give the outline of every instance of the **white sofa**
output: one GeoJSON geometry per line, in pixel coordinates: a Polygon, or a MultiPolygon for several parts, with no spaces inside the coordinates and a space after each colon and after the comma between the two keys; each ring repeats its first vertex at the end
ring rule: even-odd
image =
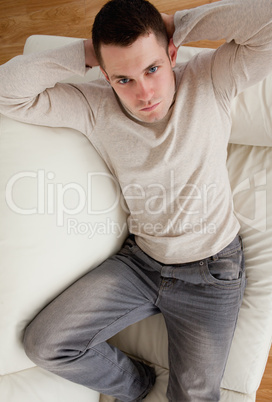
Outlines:
{"type": "MultiPolygon", "coordinates": [[[[105,165],[91,145],[81,133],[68,129],[31,126],[0,116],[0,171],[1,211],[0,240],[1,254],[0,293],[0,402],[84,402],[113,401],[113,399],[62,379],[35,366],[25,355],[22,344],[24,329],[27,324],[43,306],[70,284],[119,248],[127,234],[125,214],[119,205],[120,194],[105,165]]],[[[272,109],[272,74],[264,81],[240,95],[235,101],[232,108],[233,126],[229,148],[228,167],[233,190],[235,210],[241,222],[241,233],[244,240],[248,283],[222,385],[222,402],[253,402],[265,368],[271,343],[272,329],[272,109]]],[[[168,374],[167,349],[167,334],[162,316],[158,315],[145,320],[130,327],[110,340],[129,354],[148,361],[156,368],[158,379],[146,402],[167,402],[165,394],[168,374]]],[[[43,36],[32,36],[26,41],[25,54],[61,45],[75,39],[43,36]]],[[[183,47],[179,53],[179,60],[185,60],[201,49],[183,47]]],[[[99,69],[95,68],[84,79],[89,80],[100,76],[99,69]]],[[[79,81],[78,77],[71,77],[71,81],[79,81]]]]}

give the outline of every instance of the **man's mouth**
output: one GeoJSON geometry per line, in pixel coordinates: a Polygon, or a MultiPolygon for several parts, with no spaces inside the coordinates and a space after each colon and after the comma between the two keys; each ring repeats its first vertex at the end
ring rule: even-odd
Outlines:
{"type": "Polygon", "coordinates": [[[142,112],[150,112],[154,110],[158,107],[161,102],[159,102],[150,106],[147,106],[139,110],[142,112]]]}

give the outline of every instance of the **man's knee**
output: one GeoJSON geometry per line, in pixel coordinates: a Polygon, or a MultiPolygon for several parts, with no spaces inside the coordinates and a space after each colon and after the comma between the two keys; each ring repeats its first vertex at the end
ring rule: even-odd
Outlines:
{"type": "Polygon", "coordinates": [[[38,325],[36,325],[35,320],[29,324],[26,329],[24,334],[23,343],[24,349],[26,354],[30,359],[32,361],[37,365],[44,368],[48,368],[50,365],[50,361],[54,360],[54,349],[53,345],[50,345],[50,337],[45,337],[43,333],[42,328],[38,325]]]}

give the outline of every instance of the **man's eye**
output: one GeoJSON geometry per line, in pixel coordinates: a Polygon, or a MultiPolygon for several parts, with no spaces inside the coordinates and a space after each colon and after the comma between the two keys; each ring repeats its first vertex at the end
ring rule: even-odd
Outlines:
{"type": "Polygon", "coordinates": [[[148,73],[151,74],[155,73],[158,69],[158,67],[156,66],[152,67],[151,67],[148,73]]]}
{"type": "Polygon", "coordinates": [[[128,78],[124,78],[118,81],[120,82],[118,83],[123,84],[127,84],[130,80],[128,78]]]}

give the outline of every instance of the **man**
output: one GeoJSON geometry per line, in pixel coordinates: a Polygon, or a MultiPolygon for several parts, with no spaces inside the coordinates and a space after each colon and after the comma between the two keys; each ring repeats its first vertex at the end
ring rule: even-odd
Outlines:
{"type": "Polygon", "coordinates": [[[272,44],[272,8],[270,0],[224,0],[162,18],[156,9],[144,0],[112,0],[102,8],[95,20],[92,41],[80,41],[60,49],[15,59],[1,67],[0,112],[29,123],[71,127],[79,130],[87,136],[119,182],[128,207],[128,226],[131,234],[120,251],[72,285],[52,302],[26,328],[24,343],[27,354],[38,365],[63,377],[124,401],[140,401],[149,393],[155,381],[155,374],[152,368],[127,356],[105,341],[127,326],[153,314],[163,313],[168,331],[170,376],[167,396],[170,401],[219,401],[220,385],[233,335],[245,284],[244,261],[241,240],[238,235],[239,224],[234,214],[226,164],[227,147],[231,125],[230,116],[230,101],[245,88],[264,78],[271,70],[272,44]],[[178,47],[185,42],[205,39],[226,39],[226,43],[217,50],[204,52],[185,63],[175,67],[178,47]],[[56,84],[74,73],[84,74],[87,69],[99,64],[106,79],[82,85],[56,84]]]}

